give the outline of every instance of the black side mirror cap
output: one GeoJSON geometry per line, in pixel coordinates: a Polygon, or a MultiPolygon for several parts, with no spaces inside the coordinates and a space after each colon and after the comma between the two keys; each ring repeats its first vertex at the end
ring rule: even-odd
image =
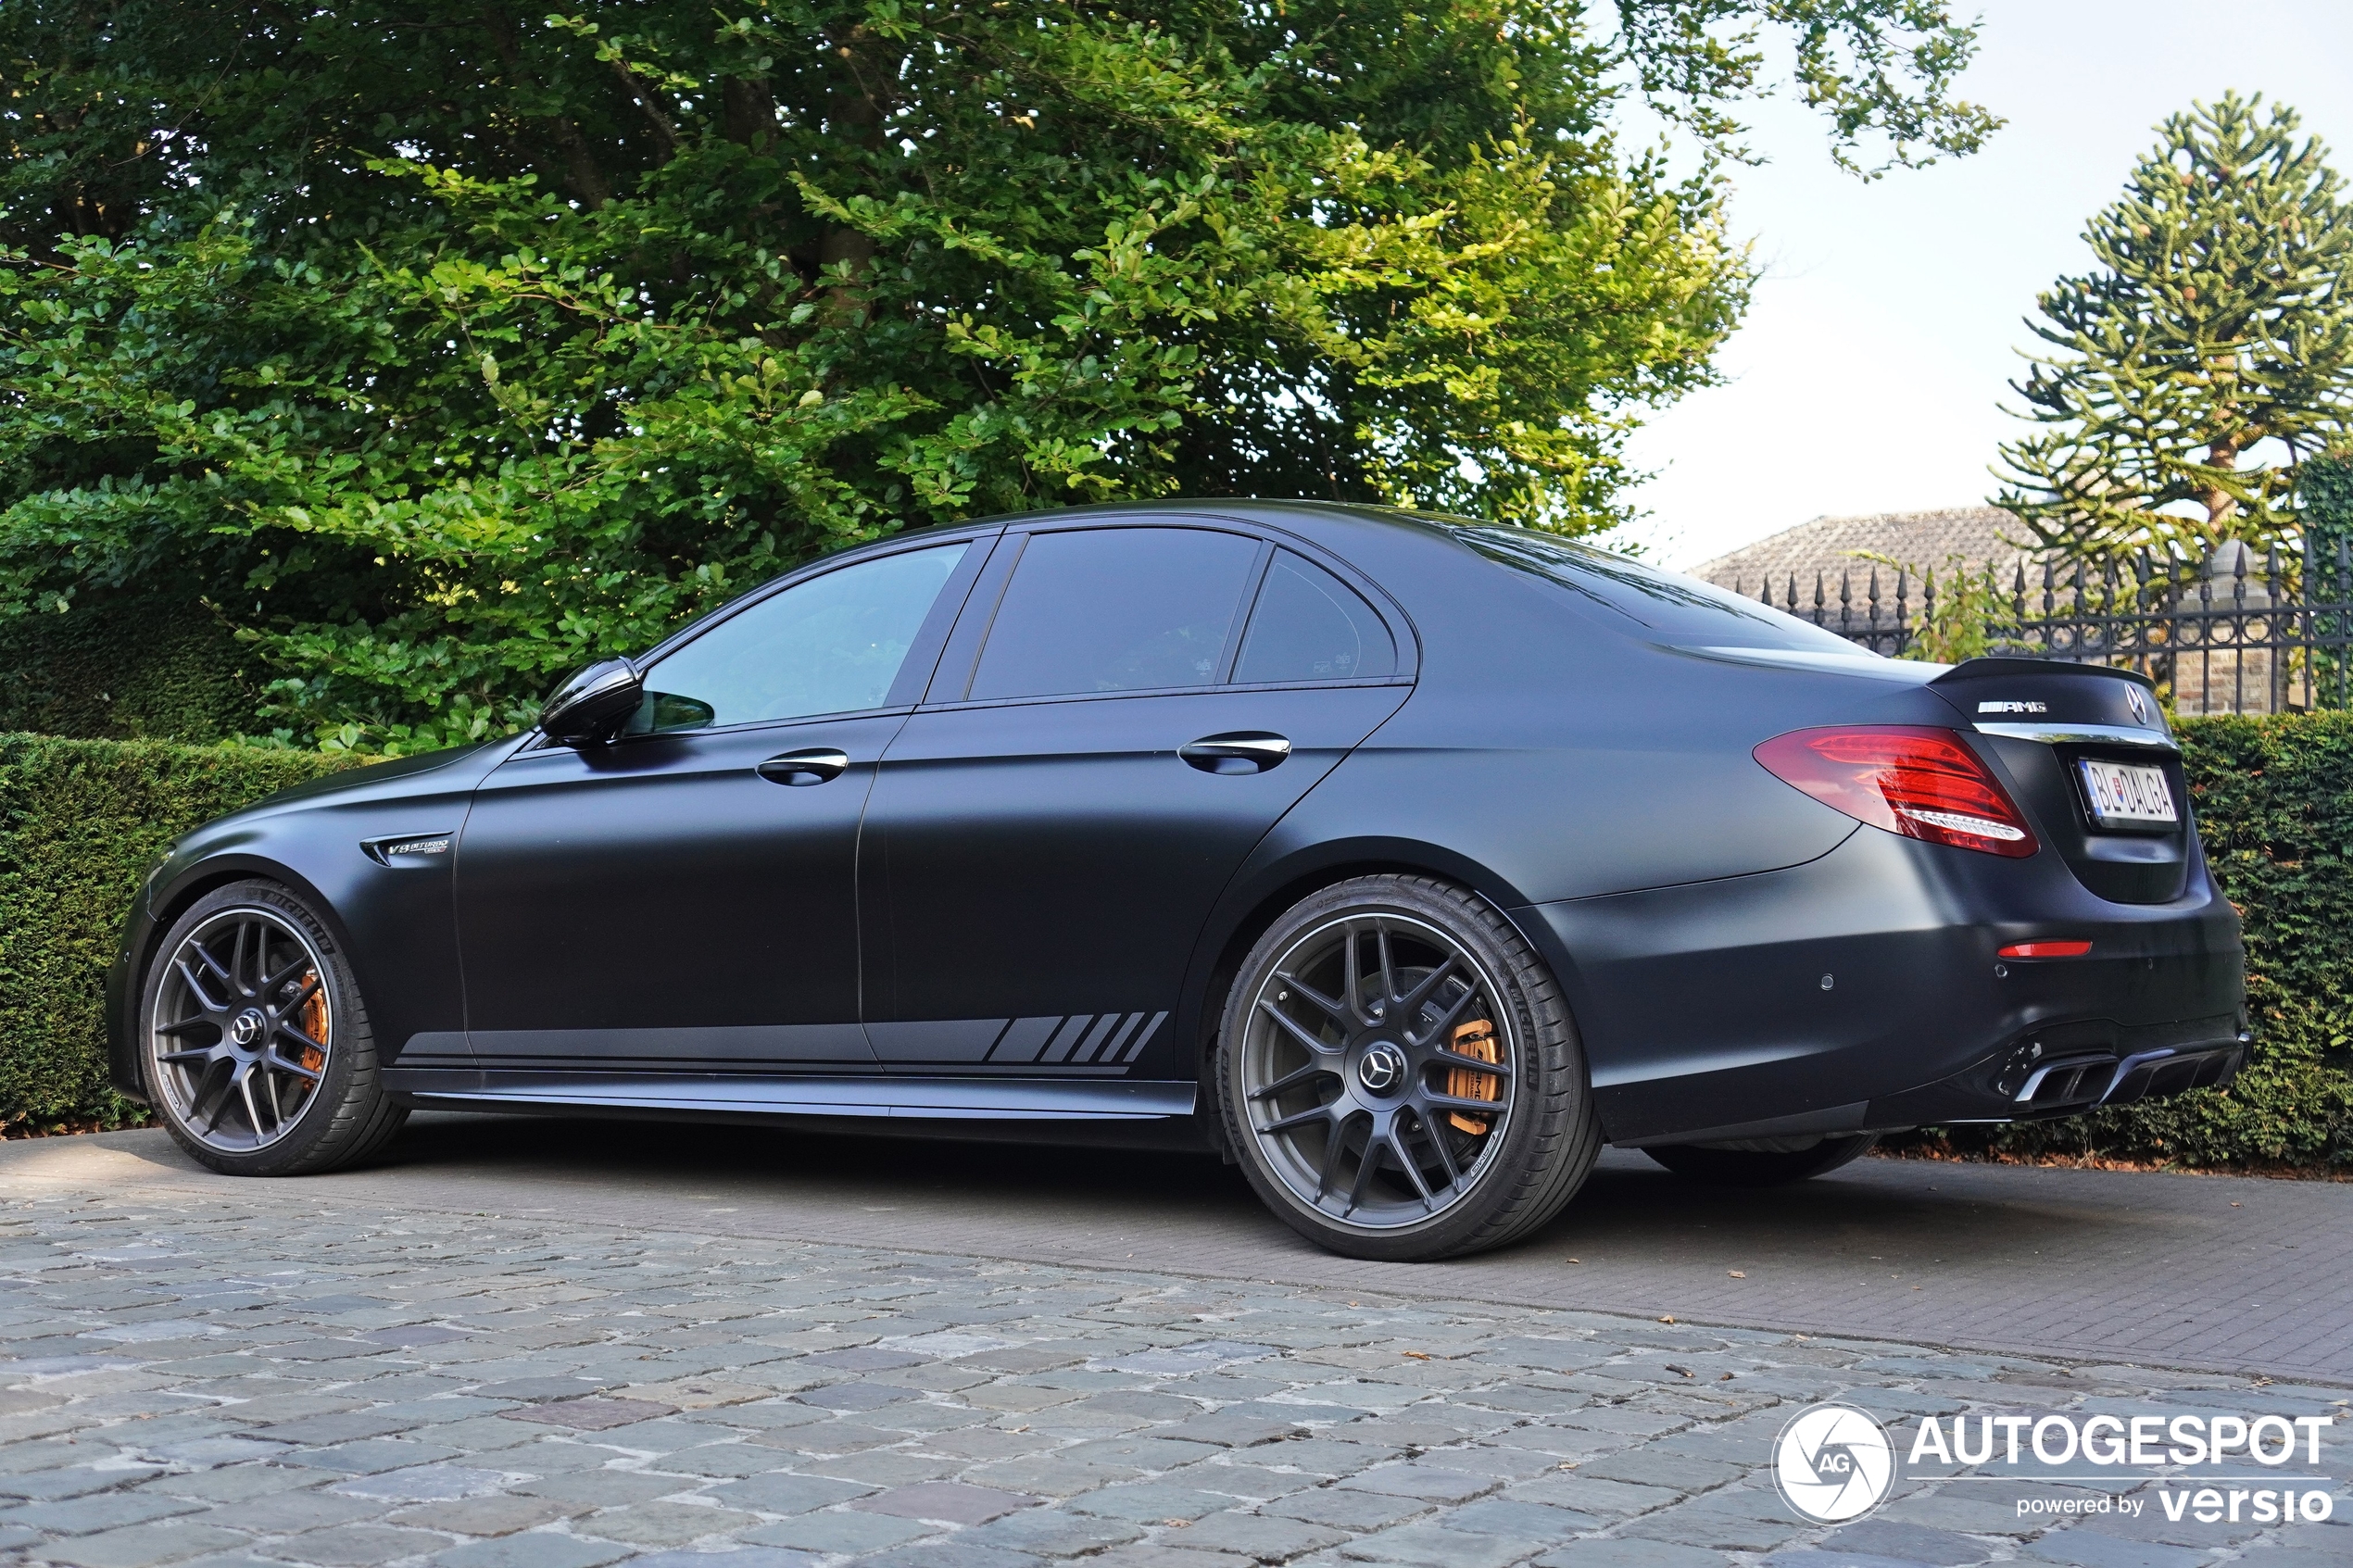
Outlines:
{"type": "Polygon", "coordinates": [[[589,665],[568,678],[545,703],[539,720],[539,729],[553,741],[576,747],[610,741],[642,700],[643,677],[628,659],[614,659],[589,665]]]}

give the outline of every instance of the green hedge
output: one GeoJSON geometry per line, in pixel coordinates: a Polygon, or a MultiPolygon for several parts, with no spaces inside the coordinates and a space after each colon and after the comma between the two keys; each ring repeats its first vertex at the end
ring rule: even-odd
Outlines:
{"type": "Polygon", "coordinates": [[[352,759],[249,746],[207,746],[0,734],[0,1132],[11,1134],[122,1124],[141,1119],[141,1110],[107,1087],[104,1062],[102,979],[117,933],[145,871],[164,847],[187,829],[279,789],[355,763],[352,759]]]}
{"type": "MultiPolygon", "coordinates": [[[[2209,854],[2247,929],[2251,1007],[2259,1038],[2254,1062],[2232,1087],[2076,1120],[1914,1139],[1966,1149],[2164,1160],[2189,1165],[2353,1166],[2353,714],[2208,719],[2182,722],[2193,791],[2209,854]]],[[[276,789],[353,763],[312,754],[244,747],[0,736],[0,1130],[117,1124],[138,1110],[107,1090],[101,1059],[100,978],[117,924],[152,856],[177,833],[276,789]]]]}
{"type": "Polygon", "coordinates": [[[11,674],[0,687],[0,732],[31,732],[49,736],[120,740],[151,739],[204,745],[257,731],[258,695],[252,672],[253,658],[221,621],[186,600],[151,596],[85,603],[64,614],[40,613],[0,618],[0,667],[11,674]]]}

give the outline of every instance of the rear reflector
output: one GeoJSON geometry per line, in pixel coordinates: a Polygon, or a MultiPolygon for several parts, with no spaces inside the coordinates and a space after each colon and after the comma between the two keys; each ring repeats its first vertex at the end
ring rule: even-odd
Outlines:
{"type": "Polygon", "coordinates": [[[2088,953],[2094,945],[2090,940],[2069,940],[2034,941],[2011,945],[1999,949],[1998,957],[2005,959],[2048,959],[2080,957],[2088,953]]]}
{"type": "Polygon", "coordinates": [[[2032,856],[2040,847],[2025,819],[1998,782],[1955,731],[1902,725],[1810,729],[1792,732],[1763,743],[1752,754],[1774,776],[1851,817],[1881,829],[1925,841],[2014,858],[2032,856]]]}

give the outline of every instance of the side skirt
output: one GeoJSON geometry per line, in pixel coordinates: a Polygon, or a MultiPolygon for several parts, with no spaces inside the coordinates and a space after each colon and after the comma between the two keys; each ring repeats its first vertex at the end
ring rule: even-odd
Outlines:
{"type": "Polygon", "coordinates": [[[576,1072],[406,1069],[395,1066],[384,1072],[384,1087],[421,1107],[491,1110],[580,1109],[678,1114],[914,1119],[928,1121],[1133,1122],[1192,1116],[1199,1086],[1191,1081],[1040,1081],[1034,1079],[888,1076],[641,1074],[576,1072]]]}

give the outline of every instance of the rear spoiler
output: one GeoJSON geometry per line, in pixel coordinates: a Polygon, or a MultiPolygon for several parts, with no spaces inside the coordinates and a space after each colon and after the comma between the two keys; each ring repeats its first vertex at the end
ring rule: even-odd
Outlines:
{"type": "Polygon", "coordinates": [[[2059,659],[2006,657],[1981,657],[1958,663],[1927,683],[1933,685],[1978,679],[2065,674],[2106,676],[2137,683],[2154,694],[2155,684],[2148,677],[2133,670],[2059,659]]]}

